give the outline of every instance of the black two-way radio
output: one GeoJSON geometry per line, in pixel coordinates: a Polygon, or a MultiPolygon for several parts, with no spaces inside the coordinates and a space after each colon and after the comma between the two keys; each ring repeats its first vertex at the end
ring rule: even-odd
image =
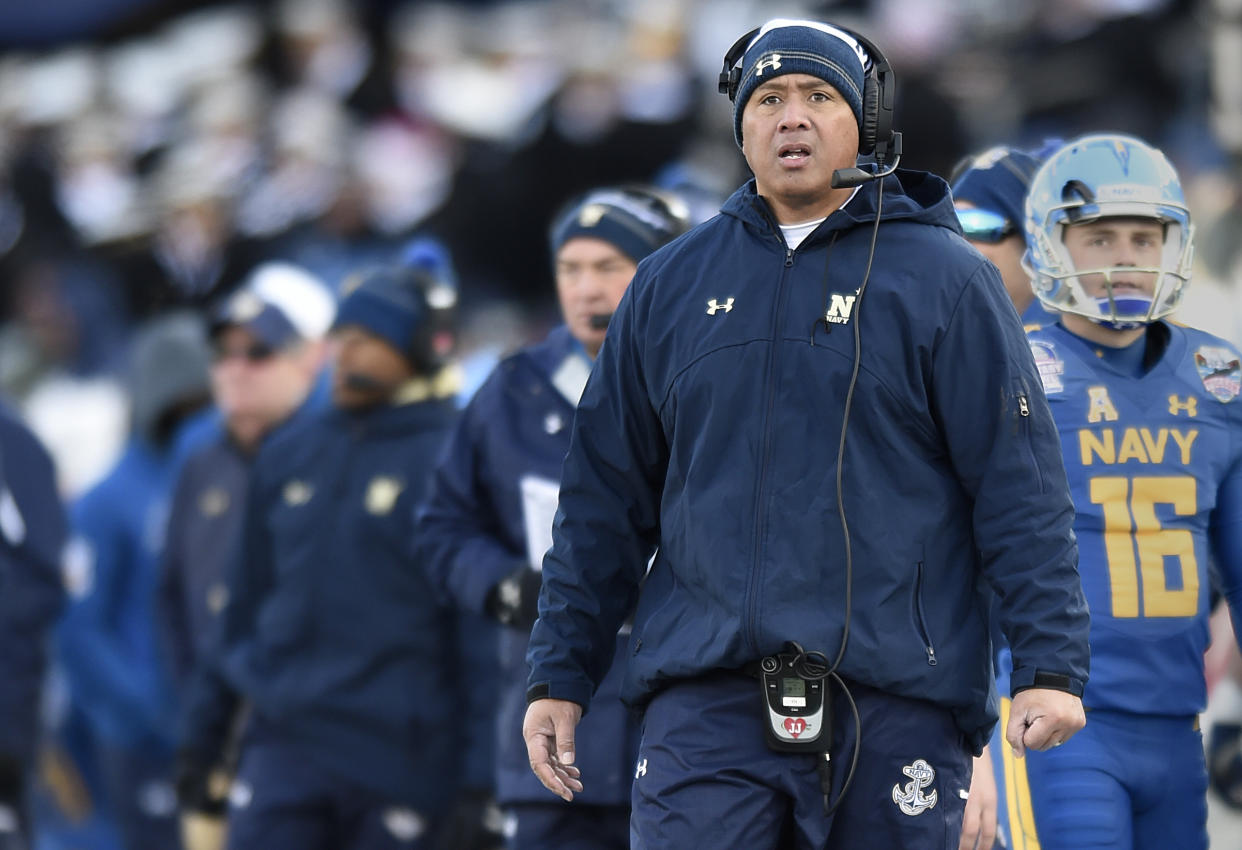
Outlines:
{"type": "Polygon", "coordinates": [[[825,681],[828,670],[826,659],[819,653],[804,653],[797,644],[790,644],[791,651],[764,657],[759,664],[768,721],[766,728],[769,744],[774,750],[819,753],[831,745],[832,712],[830,702],[825,699],[825,681]]]}

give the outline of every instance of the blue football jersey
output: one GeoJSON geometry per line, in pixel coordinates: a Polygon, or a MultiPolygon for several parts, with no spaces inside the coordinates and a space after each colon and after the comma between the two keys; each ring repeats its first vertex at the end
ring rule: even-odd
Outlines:
{"type": "MultiPolygon", "coordinates": [[[[1053,324],[1027,334],[1061,438],[1065,465],[1075,505],[1081,580],[1091,611],[1091,671],[1083,702],[1090,708],[1165,715],[1190,715],[1203,710],[1206,699],[1202,657],[1208,643],[1209,525],[1223,481],[1242,459],[1242,367],[1237,349],[1208,333],[1167,323],[1149,333],[1169,333],[1168,344],[1160,358],[1141,378],[1124,374],[1096,355],[1096,346],[1053,324]]],[[[1240,576],[1226,576],[1226,585],[1238,586],[1240,576]]]]}

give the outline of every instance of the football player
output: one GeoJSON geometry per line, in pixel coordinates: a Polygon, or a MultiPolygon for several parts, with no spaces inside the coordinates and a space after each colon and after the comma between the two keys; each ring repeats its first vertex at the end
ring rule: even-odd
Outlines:
{"type": "Polygon", "coordinates": [[[1027,334],[1058,429],[1074,501],[1082,583],[1091,609],[1091,676],[1083,695],[1089,718],[1084,730],[1060,747],[1029,754],[1023,764],[1008,758],[1004,775],[1016,847],[1069,848],[1206,848],[1206,772],[1197,715],[1205,706],[1203,654],[1208,642],[1209,557],[1219,565],[1221,591],[1234,613],[1235,633],[1242,615],[1242,357],[1228,342],[1169,321],[1190,278],[1193,228],[1177,174],[1162,153],[1134,137],[1103,133],[1074,140],[1050,156],[1033,178],[1026,203],[1027,266],[1038,300],[1060,313],[1060,321],[1027,334]]]}

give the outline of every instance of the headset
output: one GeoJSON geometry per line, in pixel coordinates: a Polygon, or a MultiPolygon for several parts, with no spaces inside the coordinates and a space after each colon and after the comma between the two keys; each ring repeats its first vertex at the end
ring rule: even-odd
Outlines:
{"type": "MultiPolygon", "coordinates": [[[[901,156],[901,133],[893,130],[894,105],[896,90],[895,75],[889,62],[874,43],[857,32],[834,24],[833,26],[856,40],[867,52],[870,62],[864,73],[859,141],[859,155],[874,155],[878,168],[875,174],[856,168],[838,169],[833,173],[832,188],[853,187],[894,172],[901,156]]],[[[740,64],[747,49],[763,28],[758,27],[741,36],[725,54],[718,82],[718,91],[734,102],[740,86],[743,70],[740,64]]]]}
{"type": "Polygon", "coordinates": [[[417,373],[426,376],[432,376],[445,366],[455,346],[456,309],[458,298],[456,287],[444,275],[437,275],[423,268],[405,267],[398,274],[402,283],[413,291],[421,314],[415,325],[407,346],[407,353],[417,373]]]}

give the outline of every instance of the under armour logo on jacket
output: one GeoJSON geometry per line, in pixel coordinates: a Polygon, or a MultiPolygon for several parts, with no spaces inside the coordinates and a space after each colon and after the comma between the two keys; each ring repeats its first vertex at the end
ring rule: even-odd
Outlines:
{"type": "Polygon", "coordinates": [[[723,304],[719,303],[717,299],[711,299],[707,302],[708,306],[706,313],[713,316],[719,311],[729,312],[733,309],[734,297],[728,297],[723,304]]]}
{"type": "Polygon", "coordinates": [[[643,758],[636,764],[635,779],[637,779],[645,775],[647,771],[647,759],[643,758]]]}

